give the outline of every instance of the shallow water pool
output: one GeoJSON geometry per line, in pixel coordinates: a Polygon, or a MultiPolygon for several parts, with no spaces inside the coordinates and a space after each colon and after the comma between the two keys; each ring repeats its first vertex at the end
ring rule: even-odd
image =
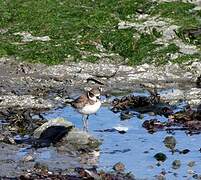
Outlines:
{"type": "MultiPolygon", "coordinates": [[[[89,118],[89,132],[102,141],[101,149],[98,167],[105,170],[111,170],[114,164],[120,161],[125,165],[127,173],[130,170],[137,178],[144,179],[151,179],[160,174],[160,173],[164,173],[167,179],[182,179],[191,178],[197,174],[201,174],[201,154],[199,150],[200,149],[201,135],[196,135],[190,136],[186,135],[184,131],[174,131],[174,137],[176,138],[177,142],[176,148],[180,150],[188,149],[191,151],[186,154],[180,154],[177,152],[173,154],[164,146],[163,141],[166,136],[171,135],[164,131],[157,132],[153,134],[149,134],[142,126],[144,120],[156,118],[160,120],[167,120],[162,116],[152,116],[145,114],[143,120],[136,117],[121,122],[119,113],[114,113],[106,106],[102,106],[97,115],[91,115],[89,118]],[[153,156],[159,152],[166,154],[167,160],[159,165],[153,156]],[[106,129],[111,129],[119,126],[128,128],[128,130],[125,134],[121,134],[116,131],[102,131],[106,129]],[[176,170],[172,168],[172,162],[175,160],[181,160],[181,166],[176,170]],[[193,161],[195,161],[195,165],[191,168],[188,164],[193,161]]],[[[62,117],[67,119],[73,123],[77,128],[82,128],[82,116],[69,106],[59,109],[53,110],[45,115],[47,119],[62,117]]]]}

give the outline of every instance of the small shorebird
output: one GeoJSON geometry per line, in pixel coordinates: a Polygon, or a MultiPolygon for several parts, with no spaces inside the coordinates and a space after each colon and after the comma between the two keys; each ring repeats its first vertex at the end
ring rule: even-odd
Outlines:
{"type": "Polygon", "coordinates": [[[101,92],[101,88],[93,88],[90,90],[85,94],[80,96],[76,99],[74,100],[70,103],[77,111],[83,115],[82,119],[84,127],[83,129],[86,130],[88,130],[88,119],[90,114],[95,114],[99,109],[101,105],[100,96],[101,92]]]}

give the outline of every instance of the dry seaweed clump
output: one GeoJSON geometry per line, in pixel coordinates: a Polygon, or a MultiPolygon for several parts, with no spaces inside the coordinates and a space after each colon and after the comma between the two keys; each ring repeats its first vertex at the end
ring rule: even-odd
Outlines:
{"type": "Polygon", "coordinates": [[[197,134],[201,133],[201,103],[197,108],[197,110],[188,109],[188,110],[182,112],[178,112],[169,116],[168,117],[166,122],[162,122],[156,119],[147,120],[143,122],[142,126],[146,129],[149,131],[147,132],[153,133],[157,131],[165,130],[168,132],[172,132],[178,130],[182,130],[186,132],[186,133],[190,135],[197,134]]]}
{"type": "Polygon", "coordinates": [[[159,103],[160,101],[160,97],[157,92],[157,91],[156,87],[153,91],[149,89],[147,89],[150,94],[151,95],[147,97],[145,96],[139,96],[131,95],[123,97],[120,99],[117,98],[113,100],[112,105],[112,110],[113,112],[117,112],[126,110],[130,109],[132,110],[136,108],[140,108],[145,107],[152,106],[159,103]]]}
{"type": "Polygon", "coordinates": [[[145,89],[149,92],[150,95],[149,96],[145,96],[131,95],[123,97],[119,99],[119,98],[114,99],[112,103],[112,109],[111,109],[114,113],[121,112],[121,118],[122,120],[131,118],[132,117],[132,113],[129,112],[134,111],[141,113],[153,112],[155,114],[163,115],[167,116],[171,114],[174,107],[170,105],[166,102],[164,102],[160,99],[160,95],[158,93],[156,88],[154,88],[154,90],[149,89],[145,89]]]}
{"type": "MultiPolygon", "coordinates": [[[[165,117],[166,120],[160,121],[162,120],[157,119],[157,116],[153,117],[152,115],[149,120],[145,120],[142,125],[146,129],[147,129],[149,133],[153,133],[159,131],[163,131],[172,132],[178,130],[182,130],[191,135],[196,134],[201,132],[201,103],[195,111],[188,103],[183,103],[181,108],[179,104],[171,105],[167,102],[161,101],[160,97],[156,89],[152,90],[148,89],[150,96],[141,96],[131,95],[118,99],[114,99],[112,103],[112,111],[116,113],[120,111],[120,116],[121,120],[129,119],[136,115],[139,118],[143,119],[143,113],[148,113],[154,115],[158,115],[165,117]]],[[[200,76],[198,79],[199,80],[200,76]]]]}

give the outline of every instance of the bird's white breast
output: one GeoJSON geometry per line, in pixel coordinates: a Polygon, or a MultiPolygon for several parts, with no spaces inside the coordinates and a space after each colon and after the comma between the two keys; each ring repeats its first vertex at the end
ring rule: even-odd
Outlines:
{"type": "Polygon", "coordinates": [[[101,105],[101,103],[102,102],[98,101],[93,104],[86,104],[82,109],[81,107],[78,111],[83,114],[86,114],[87,115],[96,113],[99,109],[101,105]]]}

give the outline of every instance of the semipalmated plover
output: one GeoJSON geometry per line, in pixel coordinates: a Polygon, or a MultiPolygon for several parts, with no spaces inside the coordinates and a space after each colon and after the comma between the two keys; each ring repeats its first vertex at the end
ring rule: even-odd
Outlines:
{"type": "Polygon", "coordinates": [[[101,92],[101,88],[93,88],[90,90],[85,94],[78,97],[78,98],[71,102],[72,107],[74,107],[77,111],[83,115],[82,119],[85,131],[86,130],[88,130],[88,118],[90,114],[95,114],[99,109],[101,105],[100,96],[101,92]]]}

